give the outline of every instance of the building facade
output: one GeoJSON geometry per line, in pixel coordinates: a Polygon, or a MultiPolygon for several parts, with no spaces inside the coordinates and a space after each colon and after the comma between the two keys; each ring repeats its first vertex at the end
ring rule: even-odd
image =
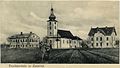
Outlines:
{"type": "Polygon", "coordinates": [[[104,27],[98,28],[100,27],[95,28],[91,28],[91,29],[88,35],[90,37],[88,38],[91,44],[90,44],[92,48],[116,48],[117,47],[116,42],[117,33],[116,32],[115,27],[106,27],[108,26],[104,27]]]}
{"type": "Polygon", "coordinates": [[[7,38],[8,41],[10,45],[10,48],[39,48],[40,47],[39,44],[40,40],[39,35],[38,37],[35,33],[29,32],[31,33],[25,33],[21,32],[20,34],[16,34],[7,38]]]}
{"type": "Polygon", "coordinates": [[[49,15],[49,20],[47,22],[47,37],[46,37],[48,45],[52,48],[54,49],[55,47],[55,49],[64,48],[76,48],[83,47],[81,45],[82,39],[78,38],[80,37],[74,36],[73,36],[71,32],[67,30],[62,30],[58,29],[58,21],[56,19],[56,15],[55,17],[53,10],[54,12],[53,8],[51,8],[50,17],[49,15]]]}

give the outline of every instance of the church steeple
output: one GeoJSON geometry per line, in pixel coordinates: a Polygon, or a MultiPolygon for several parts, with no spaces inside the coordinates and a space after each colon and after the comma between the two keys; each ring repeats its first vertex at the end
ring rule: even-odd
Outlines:
{"type": "Polygon", "coordinates": [[[55,18],[56,20],[56,16],[54,14],[54,10],[51,5],[51,10],[49,18],[49,21],[56,21],[55,18]]]}
{"type": "Polygon", "coordinates": [[[47,36],[50,37],[56,37],[57,35],[57,30],[58,24],[56,18],[56,16],[54,14],[54,9],[52,7],[51,5],[51,7],[49,19],[47,22],[48,22],[47,25],[47,36]]]}

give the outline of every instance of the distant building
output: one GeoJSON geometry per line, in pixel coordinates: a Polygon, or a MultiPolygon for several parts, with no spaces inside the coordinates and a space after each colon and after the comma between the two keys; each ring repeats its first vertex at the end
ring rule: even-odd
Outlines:
{"type": "Polygon", "coordinates": [[[83,47],[81,45],[82,39],[78,38],[80,37],[74,36],[73,36],[71,32],[66,30],[59,30],[58,27],[58,21],[56,20],[56,16],[54,15],[53,8],[51,8],[51,12],[49,18],[50,19],[46,22],[48,22],[47,25],[47,37],[46,37],[48,45],[50,45],[51,48],[76,48],[83,47]]]}
{"type": "Polygon", "coordinates": [[[20,34],[16,34],[7,38],[8,41],[10,45],[10,48],[32,48],[37,47],[38,49],[40,40],[39,35],[38,37],[35,33],[29,32],[31,33],[25,33],[21,32],[20,34]]]}
{"type": "Polygon", "coordinates": [[[91,47],[96,48],[116,48],[117,47],[116,42],[116,38],[117,34],[115,28],[116,27],[106,27],[108,26],[100,28],[99,27],[95,28],[91,28],[91,29],[88,35],[89,37],[89,39],[91,43],[91,47]]]}

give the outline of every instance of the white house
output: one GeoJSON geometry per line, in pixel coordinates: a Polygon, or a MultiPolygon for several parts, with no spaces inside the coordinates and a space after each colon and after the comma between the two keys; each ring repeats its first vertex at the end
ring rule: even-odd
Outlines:
{"type": "Polygon", "coordinates": [[[29,32],[31,33],[25,33],[21,32],[20,34],[16,34],[7,38],[8,41],[10,45],[10,48],[32,48],[37,47],[38,49],[40,40],[39,35],[38,37],[35,33],[29,32]]]}
{"type": "Polygon", "coordinates": [[[47,37],[46,37],[48,45],[52,48],[58,48],[56,49],[61,48],[75,48],[79,47],[77,48],[82,47],[81,45],[82,39],[78,38],[80,37],[74,36],[73,36],[71,32],[67,30],[62,30],[58,29],[58,21],[56,20],[56,16],[54,15],[53,8],[51,8],[51,12],[49,18],[49,20],[47,22],[47,37]]]}
{"type": "Polygon", "coordinates": [[[95,28],[91,28],[91,29],[88,35],[89,37],[89,39],[91,43],[91,47],[96,48],[115,48],[118,46],[114,43],[116,43],[116,39],[117,35],[115,28],[116,27],[106,27],[108,26],[104,27],[98,28],[100,27],[95,28]]]}

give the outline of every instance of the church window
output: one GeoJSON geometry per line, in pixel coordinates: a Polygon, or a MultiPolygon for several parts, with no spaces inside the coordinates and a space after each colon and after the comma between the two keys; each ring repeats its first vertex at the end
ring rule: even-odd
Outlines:
{"type": "Polygon", "coordinates": [[[51,36],[51,31],[50,34],[51,36]]]}
{"type": "Polygon", "coordinates": [[[50,25],[50,29],[51,31],[51,27],[50,25]]]}
{"type": "Polygon", "coordinates": [[[50,40],[50,43],[52,43],[52,40],[50,40]]]}
{"type": "Polygon", "coordinates": [[[51,25],[51,21],[49,24],[51,25]]]}
{"type": "Polygon", "coordinates": [[[64,39],[63,42],[64,44],[64,39]]]}
{"type": "Polygon", "coordinates": [[[55,28],[56,30],[56,25],[55,28]]]}
{"type": "Polygon", "coordinates": [[[108,42],[108,37],[106,39],[108,42]]]}
{"type": "Polygon", "coordinates": [[[107,45],[108,47],[108,43],[106,43],[107,45]]]}
{"type": "Polygon", "coordinates": [[[69,40],[69,43],[71,43],[71,40],[69,40]]]}
{"type": "Polygon", "coordinates": [[[69,43],[68,39],[67,41],[67,45],[69,43]]]}
{"type": "Polygon", "coordinates": [[[76,41],[73,42],[76,43],[76,41]]]}

